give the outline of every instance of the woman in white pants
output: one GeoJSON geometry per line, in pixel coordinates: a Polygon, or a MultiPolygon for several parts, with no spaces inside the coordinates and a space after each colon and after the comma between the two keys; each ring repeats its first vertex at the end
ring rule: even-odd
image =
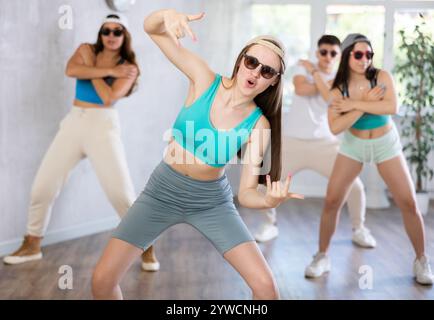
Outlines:
{"type": "MultiPolygon", "coordinates": [[[[16,252],[4,258],[5,264],[17,264],[42,259],[41,242],[48,226],[54,202],[68,178],[72,170],[82,158],[88,157],[107,196],[121,218],[131,206],[136,198],[135,192],[130,176],[121,139],[119,120],[117,111],[112,107],[117,100],[130,95],[135,87],[139,71],[131,44],[131,39],[126,18],[117,14],[111,14],[106,17],[99,31],[97,43],[93,45],[82,44],[67,63],[66,76],[77,78],[76,95],[71,112],[61,121],[59,130],[47,152],[36,175],[31,192],[31,198],[28,216],[27,233],[21,246],[16,252]]],[[[142,256],[142,268],[148,271],[159,270],[159,264],[155,257],[151,246],[142,256]]]]}
{"type": "MultiPolygon", "coordinates": [[[[282,144],[282,173],[293,175],[303,170],[312,170],[327,178],[331,176],[332,171],[339,149],[340,142],[330,131],[327,119],[327,102],[329,98],[331,83],[335,77],[334,66],[340,55],[340,42],[338,38],[332,35],[324,35],[317,41],[318,48],[316,54],[319,63],[315,64],[305,60],[301,60],[295,71],[293,79],[295,90],[292,106],[284,121],[285,134],[282,144]]],[[[347,203],[353,230],[352,239],[354,243],[362,247],[371,248],[376,247],[376,241],[364,224],[366,209],[366,204],[364,187],[360,179],[356,179],[352,185],[347,199],[347,203]]],[[[278,230],[276,222],[276,210],[273,208],[265,210],[266,220],[259,231],[255,235],[256,240],[260,242],[268,241],[278,236],[278,230]]]]}

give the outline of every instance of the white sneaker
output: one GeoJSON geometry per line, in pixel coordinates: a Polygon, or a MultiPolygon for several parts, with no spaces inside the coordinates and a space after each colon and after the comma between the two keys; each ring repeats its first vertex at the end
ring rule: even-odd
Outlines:
{"type": "Polygon", "coordinates": [[[159,270],[160,268],[160,263],[158,262],[142,262],[142,266],[141,264],[142,270],[149,272],[154,272],[159,270]]]}
{"type": "Polygon", "coordinates": [[[3,261],[5,264],[12,265],[20,264],[32,261],[39,260],[43,257],[40,245],[42,238],[38,237],[34,237],[26,235],[20,247],[13,253],[3,258],[3,261]]]}
{"type": "Polygon", "coordinates": [[[306,267],[305,272],[305,277],[310,278],[316,278],[321,276],[325,273],[330,271],[331,267],[330,259],[329,258],[326,254],[322,253],[317,253],[312,261],[309,266],[306,267]]]}
{"type": "Polygon", "coordinates": [[[376,242],[375,238],[371,235],[370,230],[364,227],[361,227],[354,230],[352,236],[352,241],[356,244],[362,247],[367,248],[373,248],[376,246],[376,242]]]}
{"type": "Polygon", "coordinates": [[[279,233],[278,228],[276,225],[267,223],[263,225],[261,230],[257,233],[254,236],[256,241],[261,242],[266,242],[271,240],[277,237],[279,233]]]}
{"type": "Polygon", "coordinates": [[[39,252],[39,253],[31,255],[19,256],[12,255],[4,257],[3,260],[4,263],[8,265],[15,265],[24,263],[28,262],[42,259],[42,257],[43,257],[41,252],[39,252]]]}
{"type": "Polygon", "coordinates": [[[434,278],[432,274],[431,269],[428,258],[424,256],[419,259],[414,260],[413,271],[416,278],[416,282],[423,285],[432,285],[433,283],[434,278]]]}

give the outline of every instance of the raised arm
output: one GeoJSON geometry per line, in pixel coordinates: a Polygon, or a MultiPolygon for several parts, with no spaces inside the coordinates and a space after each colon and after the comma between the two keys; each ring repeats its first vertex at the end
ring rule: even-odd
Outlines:
{"type": "Polygon", "coordinates": [[[270,125],[267,119],[263,116],[257,123],[248,143],[243,159],[243,164],[238,196],[238,200],[241,205],[248,208],[261,209],[277,207],[281,203],[291,198],[303,199],[303,196],[294,194],[288,192],[290,184],[290,176],[286,179],[283,186],[280,181],[271,182],[270,177],[267,175],[267,192],[265,195],[258,191],[258,181],[261,168],[260,166],[268,147],[271,135],[270,129],[270,125]]]}
{"type": "Polygon", "coordinates": [[[83,57],[83,51],[88,49],[87,48],[91,45],[87,44],[83,44],[79,46],[79,47],[68,61],[65,72],[66,76],[79,79],[92,79],[103,78],[109,76],[113,76],[113,68],[98,68],[91,64],[86,64],[83,57]]]}
{"type": "Polygon", "coordinates": [[[170,61],[182,72],[188,77],[192,84],[199,85],[204,91],[214,79],[215,75],[204,60],[192,52],[181,45],[179,39],[183,38],[187,33],[194,41],[198,41],[188,23],[202,19],[205,14],[190,15],[184,14],[171,9],[155,11],[145,18],[144,25],[144,30],[156,44],[170,61]]]}

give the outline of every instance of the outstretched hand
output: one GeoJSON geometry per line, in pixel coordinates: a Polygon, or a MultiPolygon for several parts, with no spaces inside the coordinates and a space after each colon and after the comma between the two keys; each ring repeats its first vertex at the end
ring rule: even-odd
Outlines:
{"type": "Polygon", "coordinates": [[[190,36],[193,41],[197,41],[197,37],[191,29],[188,23],[194,21],[202,19],[205,13],[203,13],[192,15],[188,15],[172,10],[168,10],[164,15],[164,22],[165,30],[169,36],[173,39],[177,46],[180,46],[180,42],[179,39],[184,38],[186,34],[190,36]]]}
{"type": "Polygon", "coordinates": [[[282,186],[280,181],[271,182],[271,179],[269,175],[266,176],[267,189],[265,197],[265,201],[267,205],[274,208],[278,206],[282,203],[290,199],[304,199],[304,196],[299,194],[291,193],[289,191],[290,184],[291,180],[291,176],[289,174],[285,182],[282,186]]]}

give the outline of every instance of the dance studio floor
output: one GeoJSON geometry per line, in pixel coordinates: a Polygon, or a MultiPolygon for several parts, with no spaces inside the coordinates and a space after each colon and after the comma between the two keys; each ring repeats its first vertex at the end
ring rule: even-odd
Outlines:
{"type": "MultiPolygon", "coordinates": [[[[303,277],[304,268],[317,248],[318,226],[323,199],[310,199],[303,201],[292,201],[281,206],[278,210],[278,221],[281,235],[275,240],[260,246],[273,271],[279,286],[282,299],[434,299],[434,288],[416,285],[412,277],[413,252],[406,236],[399,211],[394,207],[383,210],[369,210],[367,214],[367,224],[378,241],[377,249],[362,249],[352,245],[350,224],[346,211],[342,216],[331,250],[332,270],[330,274],[317,280],[308,280],[303,277]],[[365,265],[373,269],[373,289],[363,289],[359,288],[359,267],[365,265]]],[[[250,299],[250,292],[240,276],[221,257],[209,242],[190,226],[179,224],[162,235],[156,245],[157,254],[161,264],[161,270],[155,274],[140,271],[140,260],[136,261],[121,284],[125,299],[250,299]]],[[[92,270],[110,235],[106,233],[44,247],[45,260],[18,266],[0,265],[0,299],[91,299],[90,282],[92,270]],[[59,270],[60,265],[70,265],[73,270],[73,289],[64,291],[58,288],[59,270]]],[[[434,206],[431,202],[430,213],[424,218],[427,229],[427,253],[434,258],[434,206]]],[[[257,230],[260,213],[241,207],[240,212],[251,230],[257,230]]]]}

